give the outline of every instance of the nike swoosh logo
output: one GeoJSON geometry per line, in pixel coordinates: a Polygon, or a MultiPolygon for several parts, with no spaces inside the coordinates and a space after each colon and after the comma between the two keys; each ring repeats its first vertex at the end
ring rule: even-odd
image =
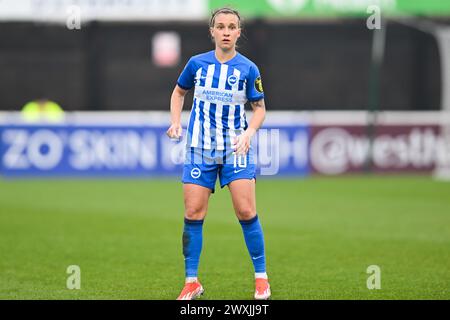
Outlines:
{"type": "Polygon", "coordinates": [[[234,170],[234,173],[238,173],[246,169],[241,169],[239,170],[234,170]]]}
{"type": "Polygon", "coordinates": [[[256,257],[252,257],[253,260],[255,260],[264,256],[263,255],[256,257]]]}

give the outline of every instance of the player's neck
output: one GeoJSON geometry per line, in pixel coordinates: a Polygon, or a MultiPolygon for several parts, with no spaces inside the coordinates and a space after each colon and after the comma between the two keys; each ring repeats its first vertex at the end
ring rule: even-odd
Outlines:
{"type": "Polygon", "coordinates": [[[217,60],[221,63],[225,63],[230,60],[234,58],[236,56],[237,52],[235,48],[225,51],[219,48],[216,48],[215,51],[215,56],[217,60]]]}

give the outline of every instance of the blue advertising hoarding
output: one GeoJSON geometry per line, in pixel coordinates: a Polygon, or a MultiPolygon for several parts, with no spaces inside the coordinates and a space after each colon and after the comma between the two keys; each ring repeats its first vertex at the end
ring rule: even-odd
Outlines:
{"type": "MultiPolygon", "coordinates": [[[[166,137],[166,126],[150,125],[76,125],[69,124],[47,125],[5,124],[0,126],[0,174],[6,177],[137,177],[180,176],[184,159],[184,140],[176,143],[166,137]]],[[[308,154],[309,128],[303,125],[268,127],[261,128],[252,143],[258,159],[257,176],[293,175],[302,176],[309,174],[308,154]]]]}

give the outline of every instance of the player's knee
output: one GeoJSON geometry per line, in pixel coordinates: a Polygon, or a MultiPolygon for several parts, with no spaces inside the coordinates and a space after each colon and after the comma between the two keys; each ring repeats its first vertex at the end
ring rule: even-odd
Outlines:
{"type": "Polygon", "coordinates": [[[204,207],[200,206],[190,206],[185,208],[185,218],[189,219],[190,220],[203,220],[206,214],[206,210],[204,207]]]}
{"type": "Polygon", "coordinates": [[[250,206],[246,207],[239,208],[236,212],[236,214],[239,220],[249,220],[255,217],[256,213],[256,210],[250,206]]]}

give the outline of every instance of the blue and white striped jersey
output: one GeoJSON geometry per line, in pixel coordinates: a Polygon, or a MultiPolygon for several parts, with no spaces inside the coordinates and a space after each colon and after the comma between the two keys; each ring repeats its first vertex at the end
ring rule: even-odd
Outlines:
{"type": "Polygon", "coordinates": [[[242,133],[248,126],[245,114],[244,106],[247,101],[257,101],[265,97],[263,91],[259,70],[254,63],[239,53],[232,59],[224,63],[218,62],[214,50],[194,56],[190,59],[178,79],[177,84],[183,89],[188,90],[195,86],[193,103],[187,133],[187,147],[220,150],[231,150],[231,138],[242,133]]]}

